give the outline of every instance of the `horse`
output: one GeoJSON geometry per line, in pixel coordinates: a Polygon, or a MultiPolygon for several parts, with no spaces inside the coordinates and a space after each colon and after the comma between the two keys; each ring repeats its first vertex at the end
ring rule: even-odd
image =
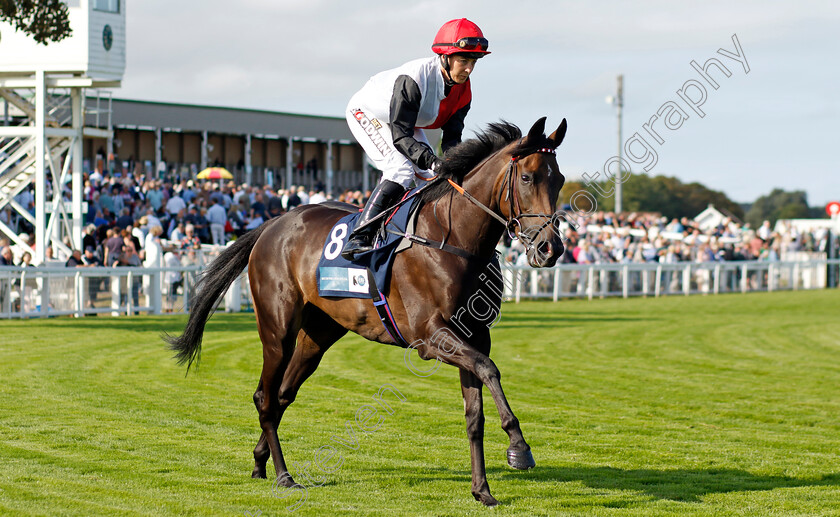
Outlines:
{"type": "MultiPolygon", "coordinates": [[[[241,236],[208,265],[196,285],[189,318],[181,336],[163,335],[179,362],[189,367],[200,359],[201,341],[205,326],[223,294],[247,266],[258,332],[263,348],[263,366],[254,398],[262,432],[254,451],[253,478],[265,478],[267,460],[272,456],[278,485],[296,487],[285,463],[277,433],[281,418],[306,379],[315,371],[325,352],[349,330],[374,342],[414,348],[423,360],[435,359],[459,368],[471,462],[471,491],[475,499],[488,506],[500,504],[491,494],[485,473],[482,387],[487,386],[498,409],[502,428],[509,435],[508,465],[519,470],[535,467],[533,456],[501,386],[499,369],[489,357],[491,343],[489,326],[473,318],[466,331],[451,320],[479,286],[480,273],[495,257],[495,248],[505,231],[524,242],[529,263],[535,267],[552,267],[564,252],[563,239],[555,227],[557,198],[565,180],[554,156],[567,131],[566,119],[546,138],[544,116],[523,136],[519,128],[504,121],[489,124],[487,130],[447,151],[437,177],[423,187],[415,234],[440,238],[439,246],[414,245],[396,255],[384,294],[403,338],[399,343],[384,327],[370,299],[319,297],[315,270],[333,224],[359,207],[332,203],[300,206],[241,236]],[[462,336],[464,340],[438,339],[441,329],[449,336],[462,336]]],[[[499,275],[491,300],[498,314],[502,293],[499,275]]]]}

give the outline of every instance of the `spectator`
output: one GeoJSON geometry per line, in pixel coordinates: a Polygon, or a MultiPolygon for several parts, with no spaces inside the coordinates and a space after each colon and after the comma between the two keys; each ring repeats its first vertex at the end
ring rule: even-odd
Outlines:
{"type": "Polygon", "coordinates": [[[112,229],[108,229],[106,235],[106,239],[104,243],[105,252],[104,257],[104,262],[106,266],[113,267],[119,259],[120,255],[122,252],[124,243],[122,237],[112,229]]]}
{"type": "Polygon", "coordinates": [[[20,264],[19,262],[18,267],[34,267],[31,263],[32,257],[31,253],[27,251],[26,251],[22,254],[20,264]]]}
{"type": "Polygon", "coordinates": [[[82,259],[85,266],[94,267],[99,267],[103,266],[102,260],[97,256],[96,251],[94,247],[89,246],[85,248],[84,256],[83,254],[82,259]]]}
{"type": "Polygon", "coordinates": [[[171,269],[164,274],[165,282],[165,288],[166,302],[164,308],[166,312],[173,312],[178,293],[178,289],[183,286],[183,277],[180,269],[181,263],[177,253],[173,252],[167,252],[164,256],[164,266],[171,269]]]}
{"type": "Polygon", "coordinates": [[[101,227],[107,226],[109,223],[108,219],[105,218],[102,210],[97,210],[93,222],[93,224],[97,229],[101,227]]]}
{"type": "MultiPolygon", "coordinates": [[[[87,282],[88,290],[88,297],[85,305],[89,308],[94,308],[98,295],[102,281],[101,277],[88,277],[84,280],[87,282]]],[[[85,267],[101,267],[103,264],[99,257],[95,253],[95,248],[88,246],[85,250],[82,261],[85,267]]]]}
{"type": "Polygon", "coordinates": [[[96,168],[89,178],[91,182],[98,185],[102,183],[103,179],[103,177],[99,169],[97,168],[96,168]]]}
{"type": "Polygon", "coordinates": [[[185,238],[185,229],[183,223],[179,223],[172,231],[169,238],[172,242],[176,243],[180,246],[181,241],[185,238]]]}
{"type": "Polygon", "coordinates": [[[150,228],[154,226],[161,226],[163,229],[163,224],[156,214],[154,209],[148,208],[145,215],[147,227],[150,228]]]}
{"type": "Polygon", "coordinates": [[[130,208],[126,207],[121,210],[120,215],[117,219],[115,223],[115,227],[121,230],[131,227],[133,225],[134,221],[130,213],[130,208]]]}
{"type": "Polygon", "coordinates": [[[263,196],[262,192],[258,191],[254,193],[254,201],[251,207],[252,213],[264,220],[266,219],[266,206],[263,200],[263,196]]]}
{"type": "Polygon", "coordinates": [[[277,195],[271,197],[268,202],[267,207],[267,214],[269,218],[277,217],[283,213],[284,213],[284,210],[282,202],[282,198],[279,190],[277,195]]]}
{"type": "Polygon", "coordinates": [[[228,220],[235,235],[240,237],[245,231],[245,227],[247,224],[247,211],[245,211],[243,205],[239,204],[233,204],[228,212],[228,220]]]}
{"type": "MultiPolygon", "coordinates": [[[[121,267],[141,267],[142,265],[139,257],[133,244],[129,244],[124,247],[123,251],[119,256],[116,266],[121,267]]],[[[134,307],[139,305],[140,280],[137,275],[132,276],[131,294],[134,307]]],[[[121,298],[120,305],[127,303],[127,277],[121,277],[121,298]]]]}
{"type": "Polygon", "coordinates": [[[189,223],[185,225],[185,233],[184,237],[181,241],[180,245],[181,249],[199,249],[201,244],[199,238],[195,234],[195,230],[193,225],[189,223]]]}
{"type": "Polygon", "coordinates": [[[191,225],[195,234],[199,239],[203,241],[202,236],[199,213],[198,214],[199,209],[197,205],[191,205],[188,210],[188,212],[184,220],[187,225],[191,225]]]}
{"type": "Polygon", "coordinates": [[[309,196],[306,192],[304,187],[302,186],[298,186],[297,193],[297,195],[300,200],[301,204],[309,204],[310,201],[309,196]]]}
{"type": "Polygon", "coordinates": [[[223,196],[220,187],[218,183],[212,185],[212,191],[209,196],[210,203],[217,203],[223,205],[223,196]]]}
{"type": "Polygon", "coordinates": [[[197,195],[195,191],[193,190],[194,184],[193,180],[189,180],[186,184],[186,188],[181,191],[181,196],[184,202],[188,204],[192,202],[197,195]]]}
{"type": "Polygon", "coordinates": [[[110,191],[112,191],[111,195],[113,207],[111,210],[112,213],[117,214],[121,214],[125,206],[125,201],[121,192],[121,187],[119,184],[115,184],[110,191]]]}
{"type": "Polygon", "coordinates": [[[82,259],[82,254],[80,250],[74,249],[71,255],[65,263],[65,267],[77,267],[84,266],[84,263],[82,259]]]}
{"type": "Polygon", "coordinates": [[[221,202],[221,195],[217,198],[211,198],[212,205],[207,212],[206,218],[210,225],[210,229],[213,245],[221,245],[225,243],[225,226],[227,222],[227,214],[221,202]]]}
{"type": "Polygon", "coordinates": [[[170,239],[175,239],[171,236],[174,229],[180,225],[186,225],[187,223],[186,208],[181,210],[176,214],[169,219],[168,224],[166,228],[168,228],[167,235],[170,235],[170,239]]]}
{"type": "Polygon", "coordinates": [[[125,246],[131,245],[135,252],[139,254],[142,249],[142,244],[137,236],[133,235],[130,230],[122,230],[121,234],[125,246]]]}
{"type": "Polygon", "coordinates": [[[11,247],[7,245],[0,247],[0,266],[13,266],[14,264],[13,259],[13,255],[11,247]]]}
{"type": "Polygon", "coordinates": [[[319,204],[327,200],[327,198],[323,191],[319,191],[310,196],[309,201],[310,204],[319,204]]]}
{"type": "Polygon", "coordinates": [[[96,232],[96,225],[90,224],[85,227],[85,232],[83,236],[82,243],[82,248],[92,247],[95,249],[97,245],[96,232]]]}
{"type": "Polygon", "coordinates": [[[157,268],[162,267],[163,255],[162,245],[160,240],[163,230],[161,226],[154,226],[151,227],[147,236],[146,236],[144,245],[145,257],[143,262],[143,266],[149,268],[157,268]]]}
{"type": "Polygon", "coordinates": [[[102,214],[110,213],[114,213],[114,202],[109,189],[103,189],[99,197],[99,204],[102,209],[102,214]]]}
{"type": "Polygon", "coordinates": [[[159,211],[163,205],[163,193],[160,188],[160,181],[151,181],[147,183],[151,186],[146,193],[146,198],[155,212],[159,211]]]}
{"type": "Polygon", "coordinates": [[[765,242],[769,241],[772,231],[770,227],[770,223],[768,220],[764,220],[762,225],[757,232],[757,237],[765,242]]]}
{"type": "Polygon", "coordinates": [[[206,217],[207,208],[201,205],[195,224],[195,231],[202,243],[211,243],[210,228],[210,224],[206,217]]]}
{"type": "Polygon", "coordinates": [[[262,225],[264,222],[264,220],[260,213],[252,210],[250,217],[246,225],[245,230],[248,231],[255,229],[262,225]]]}
{"type": "Polygon", "coordinates": [[[17,230],[16,226],[18,217],[14,214],[10,205],[7,205],[0,213],[0,222],[13,229],[13,230],[17,230]]]}
{"type": "Polygon", "coordinates": [[[186,210],[187,205],[184,199],[178,196],[173,196],[166,202],[166,211],[172,216],[176,215],[183,210],[186,210]]]}
{"type": "Polygon", "coordinates": [[[248,206],[250,206],[250,200],[247,195],[249,188],[248,184],[242,184],[239,189],[236,190],[232,198],[232,202],[234,205],[238,205],[242,203],[243,197],[248,199],[248,206]]]}
{"type": "Polygon", "coordinates": [[[302,200],[298,194],[295,186],[291,186],[289,190],[288,198],[286,204],[287,210],[291,211],[294,208],[302,204],[302,200]]]}

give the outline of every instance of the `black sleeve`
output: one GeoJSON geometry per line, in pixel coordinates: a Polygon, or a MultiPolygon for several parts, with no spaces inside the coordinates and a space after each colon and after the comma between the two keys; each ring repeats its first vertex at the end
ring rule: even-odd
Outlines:
{"type": "Polygon", "coordinates": [[[430,147],[418,141],[414,137],[415,126],[421,103],[421,93],[418,85],[412,78],[406,75],[401,75],[396,80],[390,106],[390,125],[394,144],[397,149],[417,166],[422,169],[429,169],[438,160],[430,147]]]}
{"type": "Polygon", "coordinates": [[[466,115],[470,108],[469,103],[454,113],[450,119],[442,126],[442,135],[441,148],[444,153],[449,149],[461,142],[463,129],[464,129],[466,115]]]}

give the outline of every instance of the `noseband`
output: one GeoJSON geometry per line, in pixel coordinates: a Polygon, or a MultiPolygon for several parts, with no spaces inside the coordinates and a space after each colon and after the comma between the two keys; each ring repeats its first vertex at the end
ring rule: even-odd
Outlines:
{"type": "Polygon", "coordinates": [[[462,187],[450,179],[448,181],[458,192],[504,225],[510,239],[518,238],[528,250],[534,247],[534,238],[522,233],[522,219],[530,217],[538,217],[548,219],[532,235],[537,235],[547,226],[555,224],[559,218],[559,214],[522,213],[520,204],[516,178],[519,160],[532,154],[539,153],[556,155],[555,149],[549,148],[541,148],[525,155],[512,156],[508,164],[504,179],[499,194],[498,205],[501,206],[502,200],[502,192],[506,191],[506,198],[509,203],[509,219],[503,218],[471,195],[462,187]]]}

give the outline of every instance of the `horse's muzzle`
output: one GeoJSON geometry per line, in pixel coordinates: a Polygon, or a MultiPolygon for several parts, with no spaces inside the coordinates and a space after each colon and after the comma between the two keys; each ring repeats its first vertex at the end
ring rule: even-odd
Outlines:
{"type": "Polygon", "coordinates": [[[557,261],[563,254],[565,250],[563,243],[559,239],[553,242],[546,240],[537,241],[527,252],[528,263],[533,267],[553,267],[557,261]]]}

